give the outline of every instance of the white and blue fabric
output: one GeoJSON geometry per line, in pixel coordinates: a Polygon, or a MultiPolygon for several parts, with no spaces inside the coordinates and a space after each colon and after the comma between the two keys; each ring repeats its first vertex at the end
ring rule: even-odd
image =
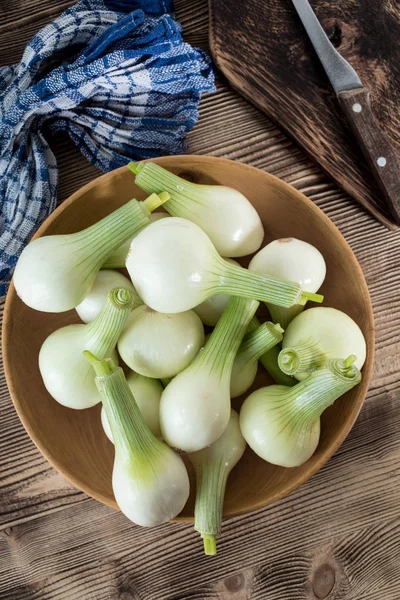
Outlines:
{"type": "Polygon", "coordinates": [[[56,206],[58,177],[57,162],[49,144],[52,134],[60,130],[66,130],[86,158],[103,171],[108,171],[125,164],[130,160],[184,152],[185,135],[194,125],[198,117],[197,109],[201,93],[214,91],[214,78],[209,57],[182,40],[180,25],[169,14],[173,9],[171,0],[81,0],[33,37],[27,46],[19,64],[0,69],[0,296],[6,293],[14,266],[22,249],[42,222],[56,206]]]}

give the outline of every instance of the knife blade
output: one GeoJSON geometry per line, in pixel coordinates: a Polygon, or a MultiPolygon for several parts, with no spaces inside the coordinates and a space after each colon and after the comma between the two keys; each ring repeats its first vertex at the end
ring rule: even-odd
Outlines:
{"type": "Polygon", "coordinates": [[[387,208],[396,224],[400,226],[400,168],[396,152],[388,139],[383,132],[372,111],[369,98],[369,90],[364,87],[356,71],[341,55],[331,43],[314,12],[308,0],[291,0],[314,48],[335,91],[342,109],[357,139],[374,177],[380,189],[387,208]]]}

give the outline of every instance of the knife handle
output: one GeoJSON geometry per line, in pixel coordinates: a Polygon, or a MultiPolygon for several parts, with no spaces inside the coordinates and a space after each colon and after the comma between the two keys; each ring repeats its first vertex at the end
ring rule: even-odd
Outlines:
{"type": "Polygon", "coordinates": [[[375,178],[383,194],[387,206],[396,224],[400,225],[400,168],[395,150],[383,132],[380,125],[374,116],[371,108],[368,88],[358,88],[353,90],[339,92],[338,97],[339,103],[349,122],[375,178]]]}

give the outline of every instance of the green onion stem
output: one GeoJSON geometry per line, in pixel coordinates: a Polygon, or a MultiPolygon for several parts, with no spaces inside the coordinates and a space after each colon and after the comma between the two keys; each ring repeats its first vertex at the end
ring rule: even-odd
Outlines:
{"type": "Polygon", "coordinates": [[[284,330],[285,330],[290,322],[299,314],[304,310],[304,305],[296,304],[290,307],[281,307],[270,303],[266,303],[268,309],[271,317],[271,320],[275,323],[279,323],[284,330]]]}
{"type": "Polygon", "coordinates": [[[281,370],[288,375],[294,375],[297,373],[301,373],[314,370],[323,365],[326,360],[326,356],[319,349],[318,345],[310,340],[298,346],[284,348],[280,353],[278,359],[278,363],[281,370]]]}
{"type": "Polygon", "coordinates": [[[319,417],[325,409],[331,405],[340,396],[358,384],[361,380],[361,374],[358,368],[351,364],[349,366],[349,359],[343,360],[335,359],[329,361],[321,368],[312,373],[309,378],[299,383],[293,388],[288,389],[285,395],[285,401],[289,407],[293,408],[294,414],[298,415],[299,420],[305,418],[312,421],[319,417]]]}
{"type": "MultiPolygon", "coordinates": [[[[283,385],[291,387],[297,384],[297,380],[283,373],[279,367],[278,362],[278,358],[280,350],[280,346],[276,345],[262,355],[259,360],[276,384],[283,385]]],[[[253,331],[260,326],[260,322],[257,317],[254,316],[249,325],[248,331],[253,331]]]]}
{"type": "Polygon", "coordinates": [[[283,330],[279,324],[274,324],[270,322],[266,322],[245,335],[239,349],[237,356],[241,355],[244,360],[243,364],[247,364],[249,362],[257,361],[264,353],[282,341],[283,335],[283,330]]]}
{"type": "Polygon", "coordinates": [[[104,269],[117,269],[124,268],[130,247],[131,239],[128,240],[128,241],[109,254],[106,259],[101,268],[104,269]]]}
{"type": "Polygon", "coordinates": [[[114,349],[127,319],[131,311],[135,305],[135,297],[131,290],[124,288],[114,288],[109,294],[98,316],[90,323],[85,326],[86,330],[85,334],[86,344],[86,349],[89,350],[101,359],[107,358],[114,349]]]}
{"type": "Polygon", "coordinates": [[[158,195],[153,193],[141,203],[139,205],[141,209],[142,215],[138,215],[141,217],[141,221],[138,226],[129,236],[125,236],[123,241],[116,248],[113,243],[113,250],[108,252],[105,259],[102,263],[102,269],[116,269],[125,267],[126,260],[132,239],[146,226],[150,224],[149,214],[169,199],[170,195],[166,192],[162,192],[158,195]],[[145,219],[143,222],[143,216],[144,215],[145,219]]]}
{"type": "Polygon", "coordinates": [[[150,223],[149,214],[145,204],[133,199],[117,209],[93,225],[73,235],[76,240],[82,239],[82,243],[93,248],[93,258],[95,263],[102,265],[108,255],[126,241],[134,236],[150,223]]]}
{"type": "Polygon", "coordinates": [[[208,534],[202,534],[202,536],[204,544],[204,550],[206,555],[216,555],[216,539],[214,535],[208,534]]]}
{"type": "Polygon", "coordinates": [[[143,203],[149,211],[151,213],[163,204],[170,199],[170,194],[164,191],[157,194],[153,193],[145,199],[143,203]]]}
{"type": "Polygon", "coordinates": [[[234,296],[238,296],[246,298],[253,298],[261,301],[268,302],[281,306],[289,307],[306,301],[311,298],[316,302],[322,302],[323,296],[306,292],[302,292],[301,288],[298,284],[262,275],[242,268],[236,265],[229,263],[217,255],[216,265],[218,274],[220,279],[221,289],[215,293],[228,294],[234,296]]]}
{"type": "Polygon", "coordinates": [[[344,365],[346,369],[355,363],[357,359],[356,355],[352,354],[344,360],[344,365]]]}
{"type": "Polygon", "coordinates": [[[296,386],[297,380],[293,377],[286,374],[280,369],[278,363],[278,359],[280,351],[280,346],[275,346],[261,356],[259,360],[264,367],[270,375],[275,383],[280,385],[284,385],[288,387],[296,386]]]}
{"type": "Polygon", "coordinates": [[[92,364],[96,373],[96,384],[100,394],[113,437],[116,449],[122,459],[130,461],[132,468],[140,468],[147,464],[151,475],[150,463],[152,459],[163,454],[164,446],[151,432],[147,426],[139,409],[127,382],[123,371],[120,367],[116,367],[111,359],[99,361],[91,352],[85,351],[84,355],[92,364]]]}
{"type": "Polygon", "coordinates": [[[135,182],[139,187],[147,193],[158,193],[164,190],[170,194],[170,198],[166,203],[164,207],[172,216],[177,216],[190,219],[190,215],[194,212],[196,204],[204,204],[210,186],[201,185],[190,182],[176,175],[152,162],[142,163],[131,163],[128,164],[128,168],[136,175],[135,182]]]}
{"type": "Polygon", "coordinates": [[[232,297],[228,305],[211,334],[209,339],[205,345],[203,350],[199,353],[192,364],[195,368],[207,364],[210,372],[215,373],[221,380],[225,374],[230,376],[234,360],[239,348],[245,333],[252,318],[259,305],[258,301],[234,297],[232,297]]]}
{"type": "Polygon", "coordinates": [[[225,491],[226,485],[230,470],[227,468],[225,459],[215,463],[201,462],[195,466],[196,474],[196,497],[194,513],[195,516],[194,527],[201,535],[204,540],[204,548],[206,554],[216,554],[216,543],[215,536],[220,533],[222,520],[225,491]]]}
{"type": "Polygon", "coordinates": [[[320,294],[304,291],[302,291],[301,296],[299,303],[299,304],[303,306],[305,305],[307,301],[312,301],[318,303],[322,303],[324,298],[324,296],[320,294]]]}
{"type": "Polygon", "coordinates": [[[103,360],[99,360],[93,353],[88,350],[84,350],[83,354],[87,360],[91,363],[95,371],[96,376],[100,377],[110,375],[114,372],[115,366],[113,360],[109,358],[103,360]]]}
{"type": "Polygon", "coordinates": [[[127,167],[133,174],[138,175],[139,173],[145,165],[145,163],[141,162],[137,163],[133,162],[129,162],[127,166],[127,167]]]}

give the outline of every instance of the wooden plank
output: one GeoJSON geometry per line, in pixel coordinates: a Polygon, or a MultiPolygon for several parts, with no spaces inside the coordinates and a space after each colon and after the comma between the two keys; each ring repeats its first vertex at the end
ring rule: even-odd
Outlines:
{"type": "MultiPolygon", "coordinates": [[[[347,239],[355,252],[367,278],[375,308],[375,316],[377,323],[377,353],[374,377],[372,383],[373,389],[381,391],[388,385],[396,385],[400,378],[400,333],[392,324],[400,321],[400,306],[397,299],[400,288],[400,273],[399,234],[388,232],[347,198],[308,167],[307,160],[299,161],[297,149],[291,144],[280,146],[282,135],[263,116],[220,82],[217,95],[208,97],[202,104],[200,124],[190,135],[190,152],[206,154],[212,130],[213,145],[210,154],[238,159],[261,168],[272,167],[267,169],[274,174],[282,177],[306,193],[331,216],[347,239]]],[[[8,421],[0,426],[6,429],[0,440],[0,460],[8,460],[11,441],[16,449],[16,457],[27,454],[26,462],[11,464],[9,474],[2,484],[7,508],[0,513],[0,523],[17,522],[70,502],[80,501],[82,497],[59,476],[55,476],[51,468],[31,443],[22,428],[12,406],[3,380],[3,407],[8,421]],[[20,479],[23,474],[30,475],[24,485],[25,492],[19,491],[20,479]]],[[[60,157],[60,197],[65,198],[82,184],[95,176],[96,170],[83,159],[77,149],[64,138],[58,138],[56,152],[60,157]]]]}
{"type": "MultiPolygon", "coordinates": [[[[0,460],[2,465],[0,475],[0,526],[27,520],[38,514],[59,509],[64,506],[76,503],[86,499],[86,495],[67,482],[64,477],[54,470],[35,447],[23,428],[15,411],[5,381],[2,357],[0,357],[0,460]]],[[[4,300],[0,304],[0,321],[3,316],[4,300]]]]}
{"type": "Polygon", "coordinates": [[[0,593],[3,600],[35,598],[66,600],[80,598],[100,600],[114,598],[149,600],[261,599],[266,600],[313,600],[327,598],[338,600],[396,600],[399,592],[400,567],[397,558],[400,545],[400,524],[397,493],[400,477],[398,438],[400,430],[400,412],[392,410],[397,394],[388,392],[379,394],[372,403],[368,403],[350,437],[326,467],[309,482],[289,497],[269,508],[225,522],[216,558],[203,557],[200,537],[189,525],[175,524],[149,529],[137,528],[118,513],[93,501],[86,502],[3,531],[0,537],[0,593]]]}
{"type": "MultiPolygon", "coordinates": [[[[0,7],[0,32],[10,28],[16,28],[20,26],[22,22],[32,21],[46,18],[46,24],[52,18],[73,4],[73,0],[43,0],[39,3],[35,0],[2,0],[0,7]]],[[[26,41],[30,38],[25,35],[26,41]]],[[[21,34],[19,37],[23,37],[21,34]]]]}
{"type": "MultiPolygon", "coordinates": [[[[307,37],[292,3],[275,0],[264,2],[257,0],[239,3],[234,0],[210,0],[211,49],[216,62],[233,86],[283,128],[344,189],[378,218],[393,228],[387,208],[345,117],[339,106],[329,81],[307,37]]],[[[364,85],[371,90],[372,107],[381,127],[393,144],[394,151],[399,157],[400,143],[400,125],[397,108],[399,95],[398,74],[399,57],[393,49],[400,32],[399,5],[395,0],[377,4],[374,0],[342,0],[332,3],[325,0],[313,1],[313,6],[323,27],[339,50],[357,71],[364,85]]]]}
{"type": "Polygon", "coordinates": [[[55,0],[45,0],[38,10],[38,3],[34,0],[22,0],[18,1],[19,9],[15,14],[13,10],[14,4],[14,0],[6,0],[5,6],[0,13],[0,66],[4,66],[16,63],[20,60],[27,42],[42,28],[58,16],[74,2],[69,1],[67,2],[58,2],[55,0]],[[16,16],[11,20],[11,14],[16,16]],[[7,11],[7,4],[9,7],[7,11]]]}
{"type": "MultiPolygon", "coordinates": [[[[398,491],[400,487],[400,460],[398,448],[400,421],[397,405],[400,386],[400,234],[386,231],[312,164],[264,115],[241,98],[219,76],[217,95],[205,97],[200,105],[200,121],[188,138],[190,152],[224,156],[252,164],[285,179],[314,200],[336,223],[356,253],[369,283],[376,316],[377,352],[374,375],[367,402],[352,433],[335,456],[311,481],[281,502],[270,508],[226,522],[216,559],[204,558],[200,541],[190,525],[170,525],[148,530],[135,527],[119,514],[88,498],[69,484],[48,465],[26,435],[14,410],[0,369],[0,597],[4,600],[87,600],[228,600],[396,600],[400,597],[400,576],[397,558],[400,548],[400,523],[398,515],[398,491]]],[[[64,135],[51,141],[60,164],[60,202],[98,173],[64,135]]],[[[184,24],[186,40],[204,45],[207,38],[207,0],[175,0],[178,16],[184,24]]],[[[0,35],[0,56],[5,49],[13,61],[27,39],[25,27],[17,24],[12,37],[0,35]]],[[[16,7],[26,9],[23,16],[36,18],[44,9],[55,7],[51,0],[20,0],[16,7]]],[[[6,24],[12,23],[13,4],[6,24]]]]}
{"type": "MultiPolygon", "coordinates": [[[[397,298],[400,287],[400,257],[398,252],[399,234],[391,234],[367,215],[360,215],[361,210],[353,203],[348,205],[347,212],[341,213],[347,201],[344,195],[322,181],[309,170],[305,164],[297,163],[297,150],[293,156],[283,153],[282,160],[271,161],[281,134],[268,124],[264,128],[265,118],[255,109],[246,110],[246,103],[241,100],[237,103],[234,93],[221,86],[217,96],[209,97],[203,104],[201,121],[198,127],[191,135],[190,149],[194,152],[205,152],[213,124],[214,155],[224,155],[264,167],[272,162],[271,172],[282,176],[286,170],[291,171],[290,181],[302,190],[306,189],[311,197],[332,216],[345,235],[360,261],[370,286],[377,322],[377,355],[372,388],[381,391],[388,385],[396,385],[400,377],[400,335],[393,326],[393,322],[400,322],[400,308],[397,298]],[[214,111],[209,110],[212,102],[215,107],[214,111]],[[386,287],[383,295],[381,287],[386,287]]],[[[6,501],[6,510],[0,515],[0,523],[5,524],[38,515],[68,503],[79,501],[84,498],[56,474],[34,447],[24,433],[12,406],[3,382],[4,411],[7,418],[0,426],[6,429],[0,440],[0,456],[2,461],[10,460],[9,455],[11,440],[17,457],[26,456],[25,462],[12,462],[7,476],[1,484],[6,501]],[[21,476],[26,477],[21,491],[21,476]]],[[[67,196],[84,181],[93,178],[92,167],[81,158],[79,152],[62,140],[60,150],[63,158],[60,180],[61,196],[67,196]]]]}

